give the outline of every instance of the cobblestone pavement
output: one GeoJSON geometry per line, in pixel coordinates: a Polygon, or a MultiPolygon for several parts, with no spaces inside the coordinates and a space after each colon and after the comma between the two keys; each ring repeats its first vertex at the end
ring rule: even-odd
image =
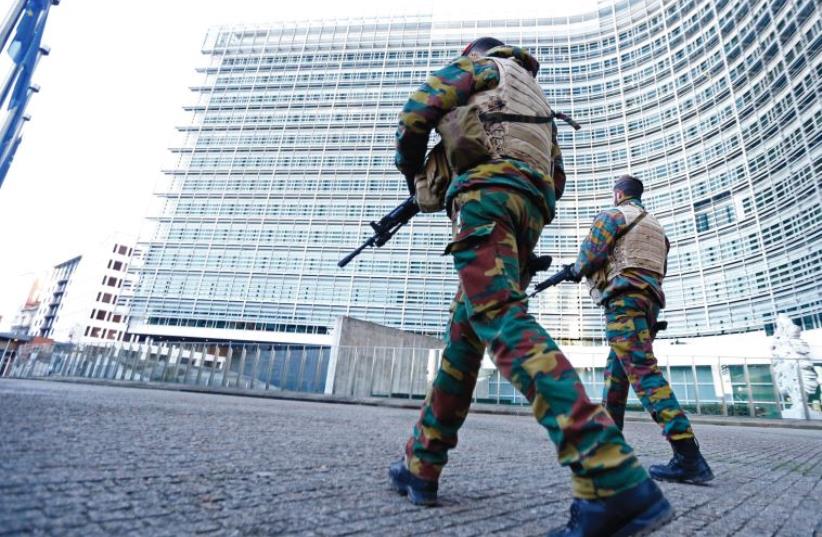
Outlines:
{"type": "MultiPolygon", "coordinates": [[[[350,535],[540,535],[565,521],[570,498],[567,472],[555,463],[554,451],[540,427],[526,416],[471,415],[441,483],[442,507],[418,509],[388,489],[386,465],[398,455],[417,413],[404,409],[275,400],[127,388],[4,379],[0,381],[0,535],[350,535]]],[[[661,485],[678,512],[676,520],[656,535],[753,536],[822,536],[822,431],[700,425],[696,431],[718,478],[712,486],[661,485]]],[[[627,424],[627,434],[645,464],[669,459],[669,449],[651,421],[627,424]]]]}

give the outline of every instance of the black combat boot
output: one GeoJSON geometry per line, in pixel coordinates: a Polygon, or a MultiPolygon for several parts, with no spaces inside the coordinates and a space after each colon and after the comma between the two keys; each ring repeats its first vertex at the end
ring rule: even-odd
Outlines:
{"type": "Polygon", "coordinates": [[[674,512],[671,506],[655,483],[651,479],[647,479],[639,485],[608,498],[600,500],[589,500],[575,499],[570,508],[570,519],[566,526],[551,531],[547,537],[639,537],[644,536],[663,526],[673,518],[674,512]]]}
{"type": "Polygon", "coordinates": [[[389,466],[389,475],[393,488],[402,495],[407,495],[409,500],[415,505],[428,506],[436,505],[438,485],[437,481],[429,481],[421,479],[415,476],[407,469],[403,460],[397,460],[389,466]]]}
{"type": "Polygon", "coordinates": [[[674,452],[673,457],[667,465],[652,465],[649,469],[650,476],[657,480],[696,484],[702,484],[712,480],[714,476],[705,459],[701,454],[696,439],[691,438],[684,440],[670,441],[674,452]]]}

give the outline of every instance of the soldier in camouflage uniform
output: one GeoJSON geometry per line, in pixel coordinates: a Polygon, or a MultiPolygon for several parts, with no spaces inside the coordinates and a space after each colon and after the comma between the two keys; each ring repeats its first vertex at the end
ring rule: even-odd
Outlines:
{"type": "MultiPolygon", "coordinates": [[[[650,479],[603,406],[590,402],[577,373],[549,335],[528,312],[525,290],[531,277],[526,265],[544,226],[554,219],[556,201],[562,194],[565,179],[552,113],[535,79],[540,64],[526,51],[485,37],[472,43],[457,60],[432,74],[420,89],[412,94],[401,114],[397,138],[396,162],[412,189],[414,175],[422,168],[430,130],[441,127],[444,116],[467,105],[479,106],[480,118],[490,108],[510,118],[521,118],[526,109],[515,104],[529,103],[531,117],[547,117],[550,121],[522,120],[518,131],[514,121],[492,136],[517,136],[532,143],[532,148],[502,140],[503,153],[456,172],[446,195],[446,207],[459,225],[458,233],[445,252],[452,255],[461,282],[452,305],[441,365],[426,398],[402,460],[393,463],[388,471],[395,489],[418,505],[435,505],[440,474],[447,461],[447,451],[457,446],[457,434],[466,417],[486,347],[500,372],[530,401],[535,417],[557,447],[559,462],[572,470],[574,501],[570,523],[550,535],[581,536],[630,535],[663,525],[674,515],[670,505],[650,479]],[[514,94],[512,88],[531,94],[514,94]]],[[[490,133],[500,125],[484,126],[490,133]]]]}
{"type": "Polygon", "coordinates": [[[650,473],[655,479],[697,483],[713,480],[713,474],[699,451],[690,423],[661,371],[653,354],[652,343],[657,331],[657,317],[665,302],[662,283],[667,267],[667,253],[670,246],[663,229],[655,217],[646,211],[641,201],[643,185],[637,178],[628,175],[618,178],[614,188],[615,207],[601,212],[595,219],[588,235],[582,245],[573,270],[576,279],[586,276],[594,301],[604,306],[607,320],[606,334],[611,350],[606,363],[603,404],[621,430],[629,391],[631,385],[644,407],[662,428],[674,451],[674,457],[668,465],[651,465],[650,473]]]}

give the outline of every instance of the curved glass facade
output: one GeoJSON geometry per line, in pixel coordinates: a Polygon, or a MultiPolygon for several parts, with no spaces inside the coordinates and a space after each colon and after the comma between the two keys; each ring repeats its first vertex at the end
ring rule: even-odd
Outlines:
{"type": "MultiPolygon", "coordinates": [[[[188,113],[149,219],[154,225],[140,246],[144,256],[132,302],[132,331],[154,333],[207,329],[211,337],[284,338],[283,334],[326,334],[337,315],[349,315],[418,332],[441,334],[456,284],[449,258],[439,255],[450,236],[450,222],[442,215],[419,216],[382,249],[367,251],[344,270],[335,262],[369,235],[368,221],[386,213],[405,197],[403,180],[393,167],[393,139],[397,114],[411,91],[475,37],[488,34],[529,48],[542,63],[539,80],[554,109],[568,113],[584,126],[579,132],[559,125],[569,182],[555,221],[544,233],[539,250],[554,255],[556,264],[571,262],[596,213],[610,204],[612,179],[628,171],[644,180],[646,205],[661,220],[672,243],[666,282],[668,337],[705,335],[763,329],[782,311],[809,327],[822,327],[822,12],[814,0],[695,0],[685,1],[635,0],[601,4],[597,12],[570,18],[448,21],[435,16],[302,22],[259,28],[217,28],[208,33],[203,50],[206,59],[188,113]]],[[[601,341],[605,322],[581,286],[565,284],[532,300],[533,312],[557,339],[601,341]]]]}

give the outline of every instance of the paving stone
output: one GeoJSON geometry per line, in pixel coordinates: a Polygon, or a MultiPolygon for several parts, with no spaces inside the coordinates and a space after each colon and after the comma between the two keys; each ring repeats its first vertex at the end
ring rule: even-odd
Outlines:
{"type": "MultiPolygon", "coordinates": [[[[0,535],[221,535],[306,535],[329,536],[362,535],[537,536],[566,521],[571,497],[567,471],[559,466],[543,430],[527,415],[470,415],[441,482],[439,508],[417,508],[390,490],[386,477],[387,464],[398,457],[418,412],[411,409],[319,403],[91,385],[0,379],[0,535]]],[[[822,536],[822,431],[703,425],[695,427],[704,451],[718,478],[709,487],[661,484],[678,515],[655,536],[822,536]]],[[[644,464],[668,461],[670,450],[654,424],[649,421],[627,423],[625,432],[644,464]]]]}

